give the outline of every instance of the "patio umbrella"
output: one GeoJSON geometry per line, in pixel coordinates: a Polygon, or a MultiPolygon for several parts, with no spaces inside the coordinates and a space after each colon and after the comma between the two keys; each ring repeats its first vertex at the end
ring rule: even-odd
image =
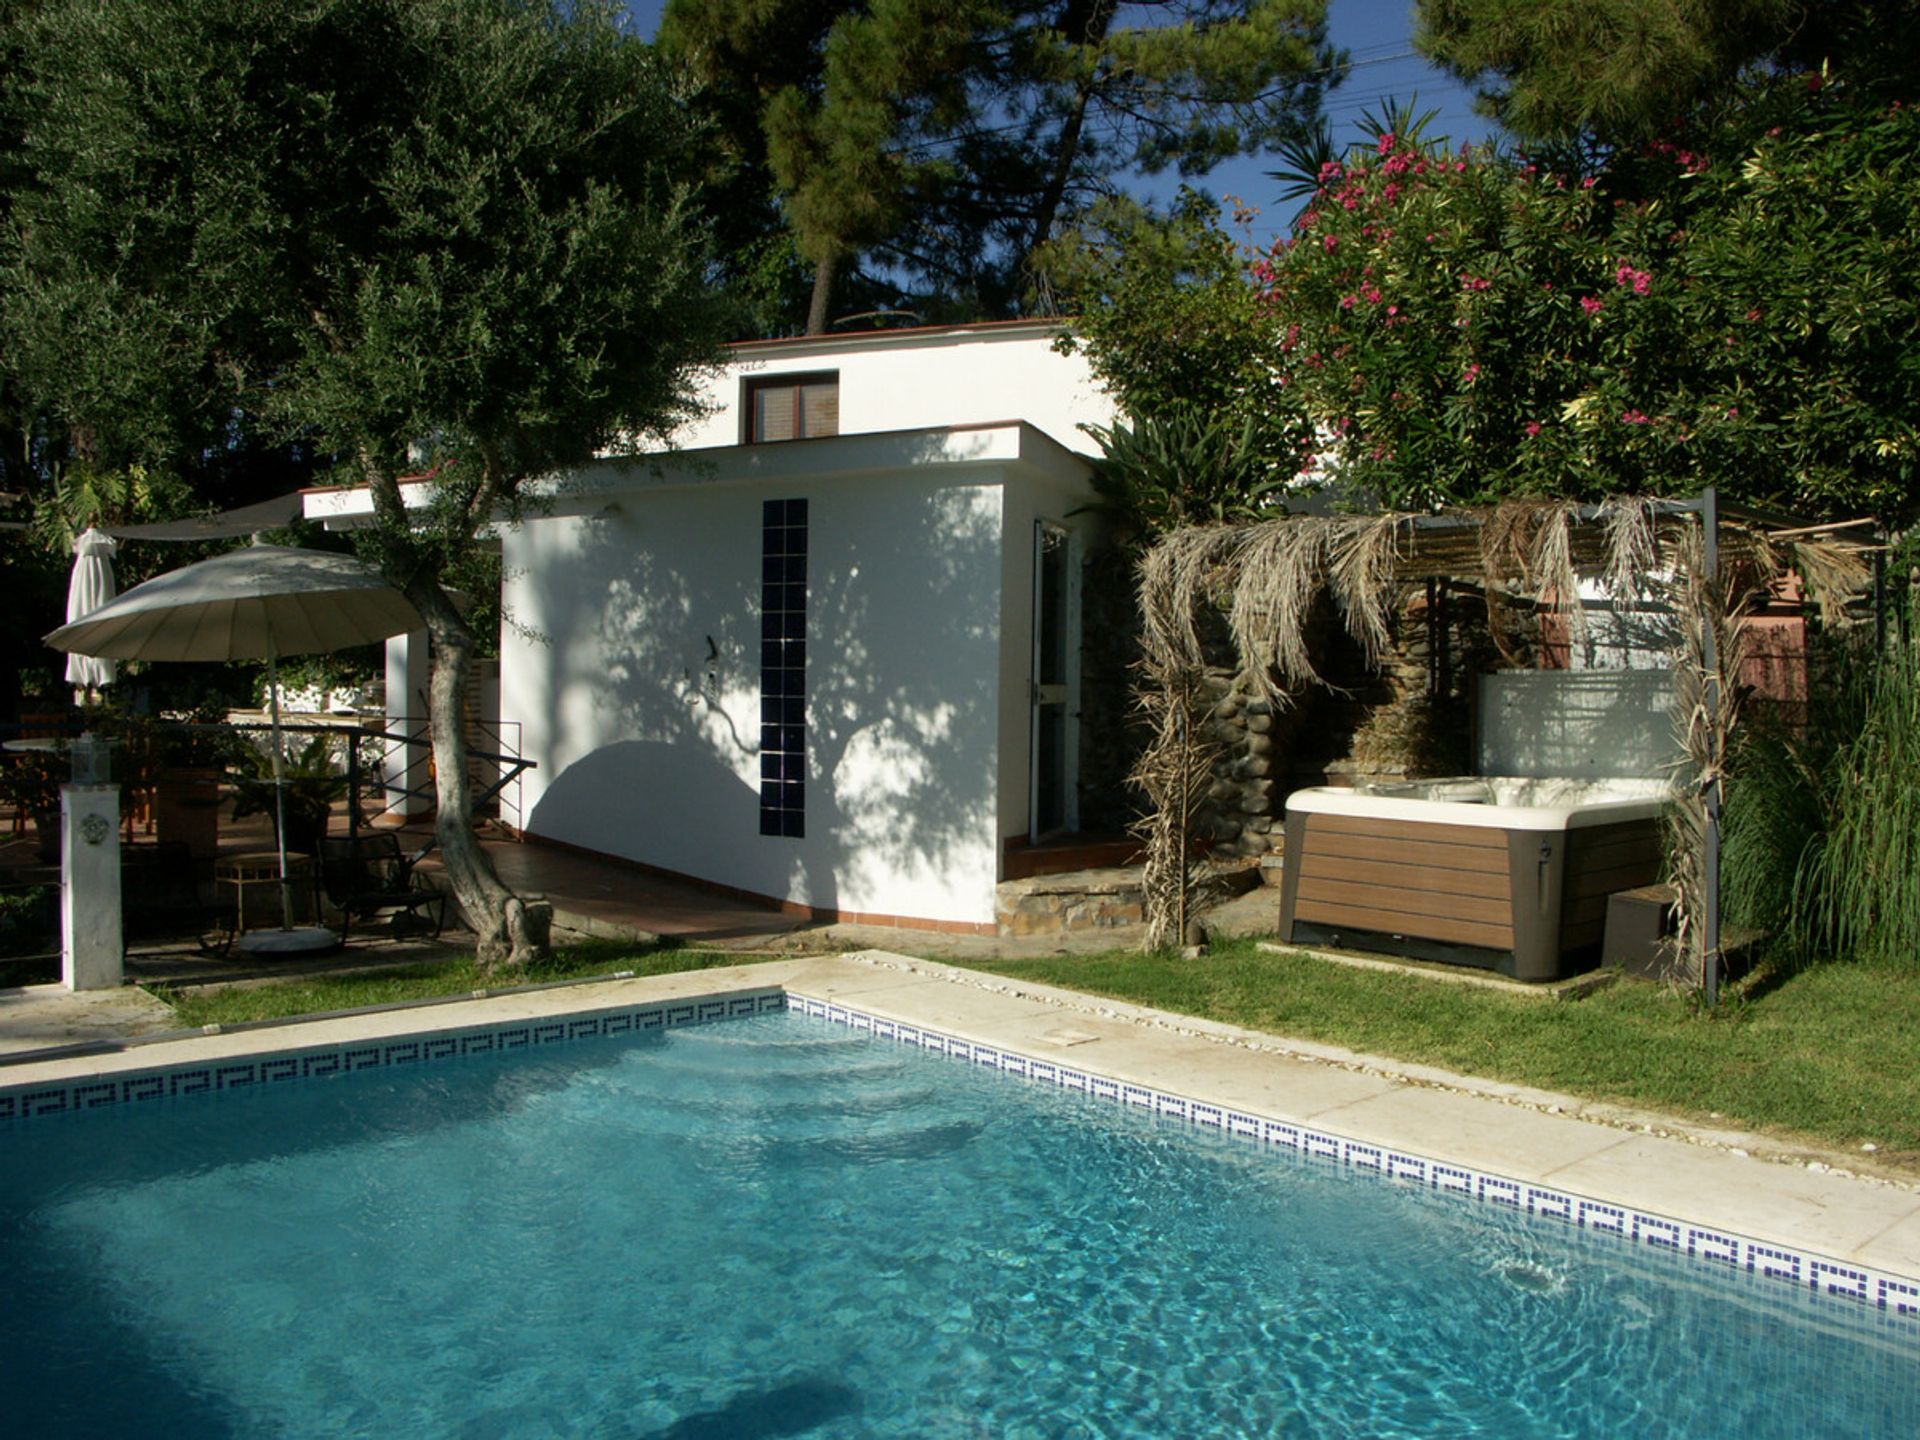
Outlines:
{"type": "Polygon", "coordinates": [[[152,578],[81,619],[53,631],[45,639],[54,648],[89,656],[149,660],[266,660],[268,667],[277,839],[283,919],[279,942],[257,943],[254,948],[285,950],[310,948],[330,931],[293,929],[287,869],[277,660],[283,656],[330,651],[374,642],[426,627],[418,609],[373,569],[351,556],[257,544],[152,578]]]}
{"type": "MultiPolygon", "coordinates": [[[[75,622],[98,610],[115,597],[116,587],[112,561],[119,544],[112,536],[96,528],[89,528],[76,538],[73,548],[75,560],[70,579],[66,616],[69,623],[75,622]]],[[[74,653],[69,655],[66,668],[66,680],[83,692],[110,684],[114,681],[116,668],[113,660],[90,655],[74,653]]]]}

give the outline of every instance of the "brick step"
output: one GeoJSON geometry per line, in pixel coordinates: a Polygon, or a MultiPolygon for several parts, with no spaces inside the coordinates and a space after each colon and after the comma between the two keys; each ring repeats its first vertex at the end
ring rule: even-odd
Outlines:
{"type": "Polygon", "coordinates": [[[1141,860],[1140,841],[1126,836],[1073,836],[1062,840],[1045,842],[1035,847],[1020,838],[1008,838],[1003,846],[1003,875],[1006,880],[1138,865],[1141,860]]]}

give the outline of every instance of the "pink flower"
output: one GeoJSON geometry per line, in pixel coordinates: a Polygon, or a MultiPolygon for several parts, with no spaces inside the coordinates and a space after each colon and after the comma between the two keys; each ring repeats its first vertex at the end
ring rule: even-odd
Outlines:
{"type": "Polygon", "coordinates": [[[1643,425],[1651,423],[1650,418],[1643,412],[1637,409],[1629,409],[1623,413],[1620,423],[1634,425],[1643,425]]]}
{"type": "Polygon", "coordinates": [[[1386,313],[1390,319],[1399,316],[1399,308],[1397,304],[1387,306],[1386,313]]]}
{"type": "Polygon", "coordinates": [[[1350,293],[1342,297],[1339,303],[1342,310],[1351,310],[1356,305],[1356,297],[1350,293]]]}
{"type": "Polygon", "coordinates": [[[1485,278],[1463,273],[1460,277],[1463,287],[1469,291],[1480,292],[1491,288],[1491,281],[1485,278]]]}
{"type": "Polygon", "coordinates": [[[1525,427],[1525,433],[1529,438],[1536,437],[1540,434],[1543,428],[1541,423],[1537,421],[1529,421],[1525,427]]]}
{"type": "Polygon", "coordinates": [[[1480,375],[1482,367],[1477,361],[1468,365],[1464,373],[1463,384],[1470,386],[1476,382],[1480,375]]]}
{"type": "Polygon", "coordinates": [[[1377,286],[1367,285],[1362,290],[1361,297],[1371,304],[1379,304],[1384,296],[1377,286]]]}
{"type": "Polygon", "coordinates": [[[1582,184],[1582,189],[1593,189],[1597,183],[1597,177],[1590,176],[1583,179],[1582,184]]]}
{"type": "Polygon", "coordinates": [[[1396,141],[1396,135],[1390,131],[1381,135],[1378,144],[1378,154],[1387,155],[1393,151],[1396,141]]]}
{"type": "Polygon", "coordinates": [[[1331,252],[1338,248],[1339,241],[1338,236],[1334,234],[1330,233],[1323,236],[1323,246],[1326,251],[1331,252]]]}
{"type": "Polygon", "coordinates": [[[1597,316],[1604,310],[1604,302],[1593,296],[1582,296],[1580,302],[1583,311],[1589,316],[1597,316]]]}
{"type": "Polygon", "coordinates": [[[1758,322],[1762,317],[1762,310],[1758,307],[1754,307],[1747,312],[1745,318],[1749,322],[1758,322]]]}

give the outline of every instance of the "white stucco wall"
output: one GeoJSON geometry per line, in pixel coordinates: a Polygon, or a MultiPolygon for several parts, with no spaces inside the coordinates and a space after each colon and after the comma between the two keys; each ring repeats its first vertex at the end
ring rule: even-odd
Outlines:
{"type": "MultiPolygon", "coordinates": [[[[836,910],[990,924],[998,855],[1004,677],[1002,610],[1005,469],[972,463],[942,472],[766,478],[600,488],[586,513],[531,520],[505,534],[502,711],[522,721],[525,752],[539,767],[526,777],[526,827],[540,835],[763,894],[836,910]],[[759,621],[762,501],[803,496],[809,500],[807,836],[793,840],[759,835],[759,621]]],[[[1017,765],[1024,767],[1024,717],[1017,765]]]]}
{"type": "Polygon", "coordinates": [[[748,343],[733,347],[728,365],[702,383],[711,412],[676,435],[676,444],[690,448],[736,445],[744,441],[741,401],[745,381],[785,373],[839,372],[840,433],[849,434],[1024,421],[1079,454],[1097,454],[1097,446],[1079,428],[1082,423],[1111,424],[1115,407],[1097,383],[1083,353],[1065,357],[1052,350],[1058,327],[1038,321],[748,343]]]}

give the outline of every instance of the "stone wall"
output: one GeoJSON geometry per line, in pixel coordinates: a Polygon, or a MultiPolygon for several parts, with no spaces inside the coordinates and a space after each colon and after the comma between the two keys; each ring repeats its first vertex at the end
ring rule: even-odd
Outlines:
{"type": "MultiPolygon", "coordinates": [[[[1232,642],[1221,616],[1201,617],[1208,664],[1203,687],[1211,707],[1200,735],[1218,751],[1212,785],[1195,836],[1220,858],[1257,856],[1279,848],[1286,794],[1307,786],[1473,771],[1473,709],[1477,675],[1532,656],[1539,627],[1525,611],[1504,610],[1501,623],[1511,659],[1504,659],[1489,627],[1485,599],[1477,587],[1439,587],[1435,621],[1429,622],[1429,587],[1419,582],[1404,588],[1391,620],[1392,645],[1378,666],[1371,665],[1330,601],[1323,598],[1309,620],[1309,650],[1329,689],[1314,688],[1275,708],[1239,677],[1232,642]]],[[[1141,797],[1125,780],[1146,738],[1131,710],[1139,627],[1130,558],[1109,550],[1090,557],[1086,571],[1082,709],[1082,828],[1089,833],[1121,832],[1140,811],[1141,797]]]]}
{"type": "MultiPolygon", "coordinates": [[[[1197,833],[1219,855],[1258,855],[1279,848],[1286,795],[1300,787],[1415,776],[1468,773],[1472,770],[1473,696],[1477,674],[1500,665],[1479,592],[1450,591],[1440,598],[1437,624],[1428,624],[1427,589],[1423,584],[1407,587],[1393,616],[1391,648],[1375,668],[1327,600],[1319,604],[1310,620],[1310,653],[1328,689],[1314,688],[1278,708],[1259,698],[1235,672],[1223,632],[1212,635],[1206,684],[1214,706],[1202,733],[1219,750],[1215,778],[1197,833]]],[[[1528,646],[1524,622],[1516,639],[1528,646]]]]}

